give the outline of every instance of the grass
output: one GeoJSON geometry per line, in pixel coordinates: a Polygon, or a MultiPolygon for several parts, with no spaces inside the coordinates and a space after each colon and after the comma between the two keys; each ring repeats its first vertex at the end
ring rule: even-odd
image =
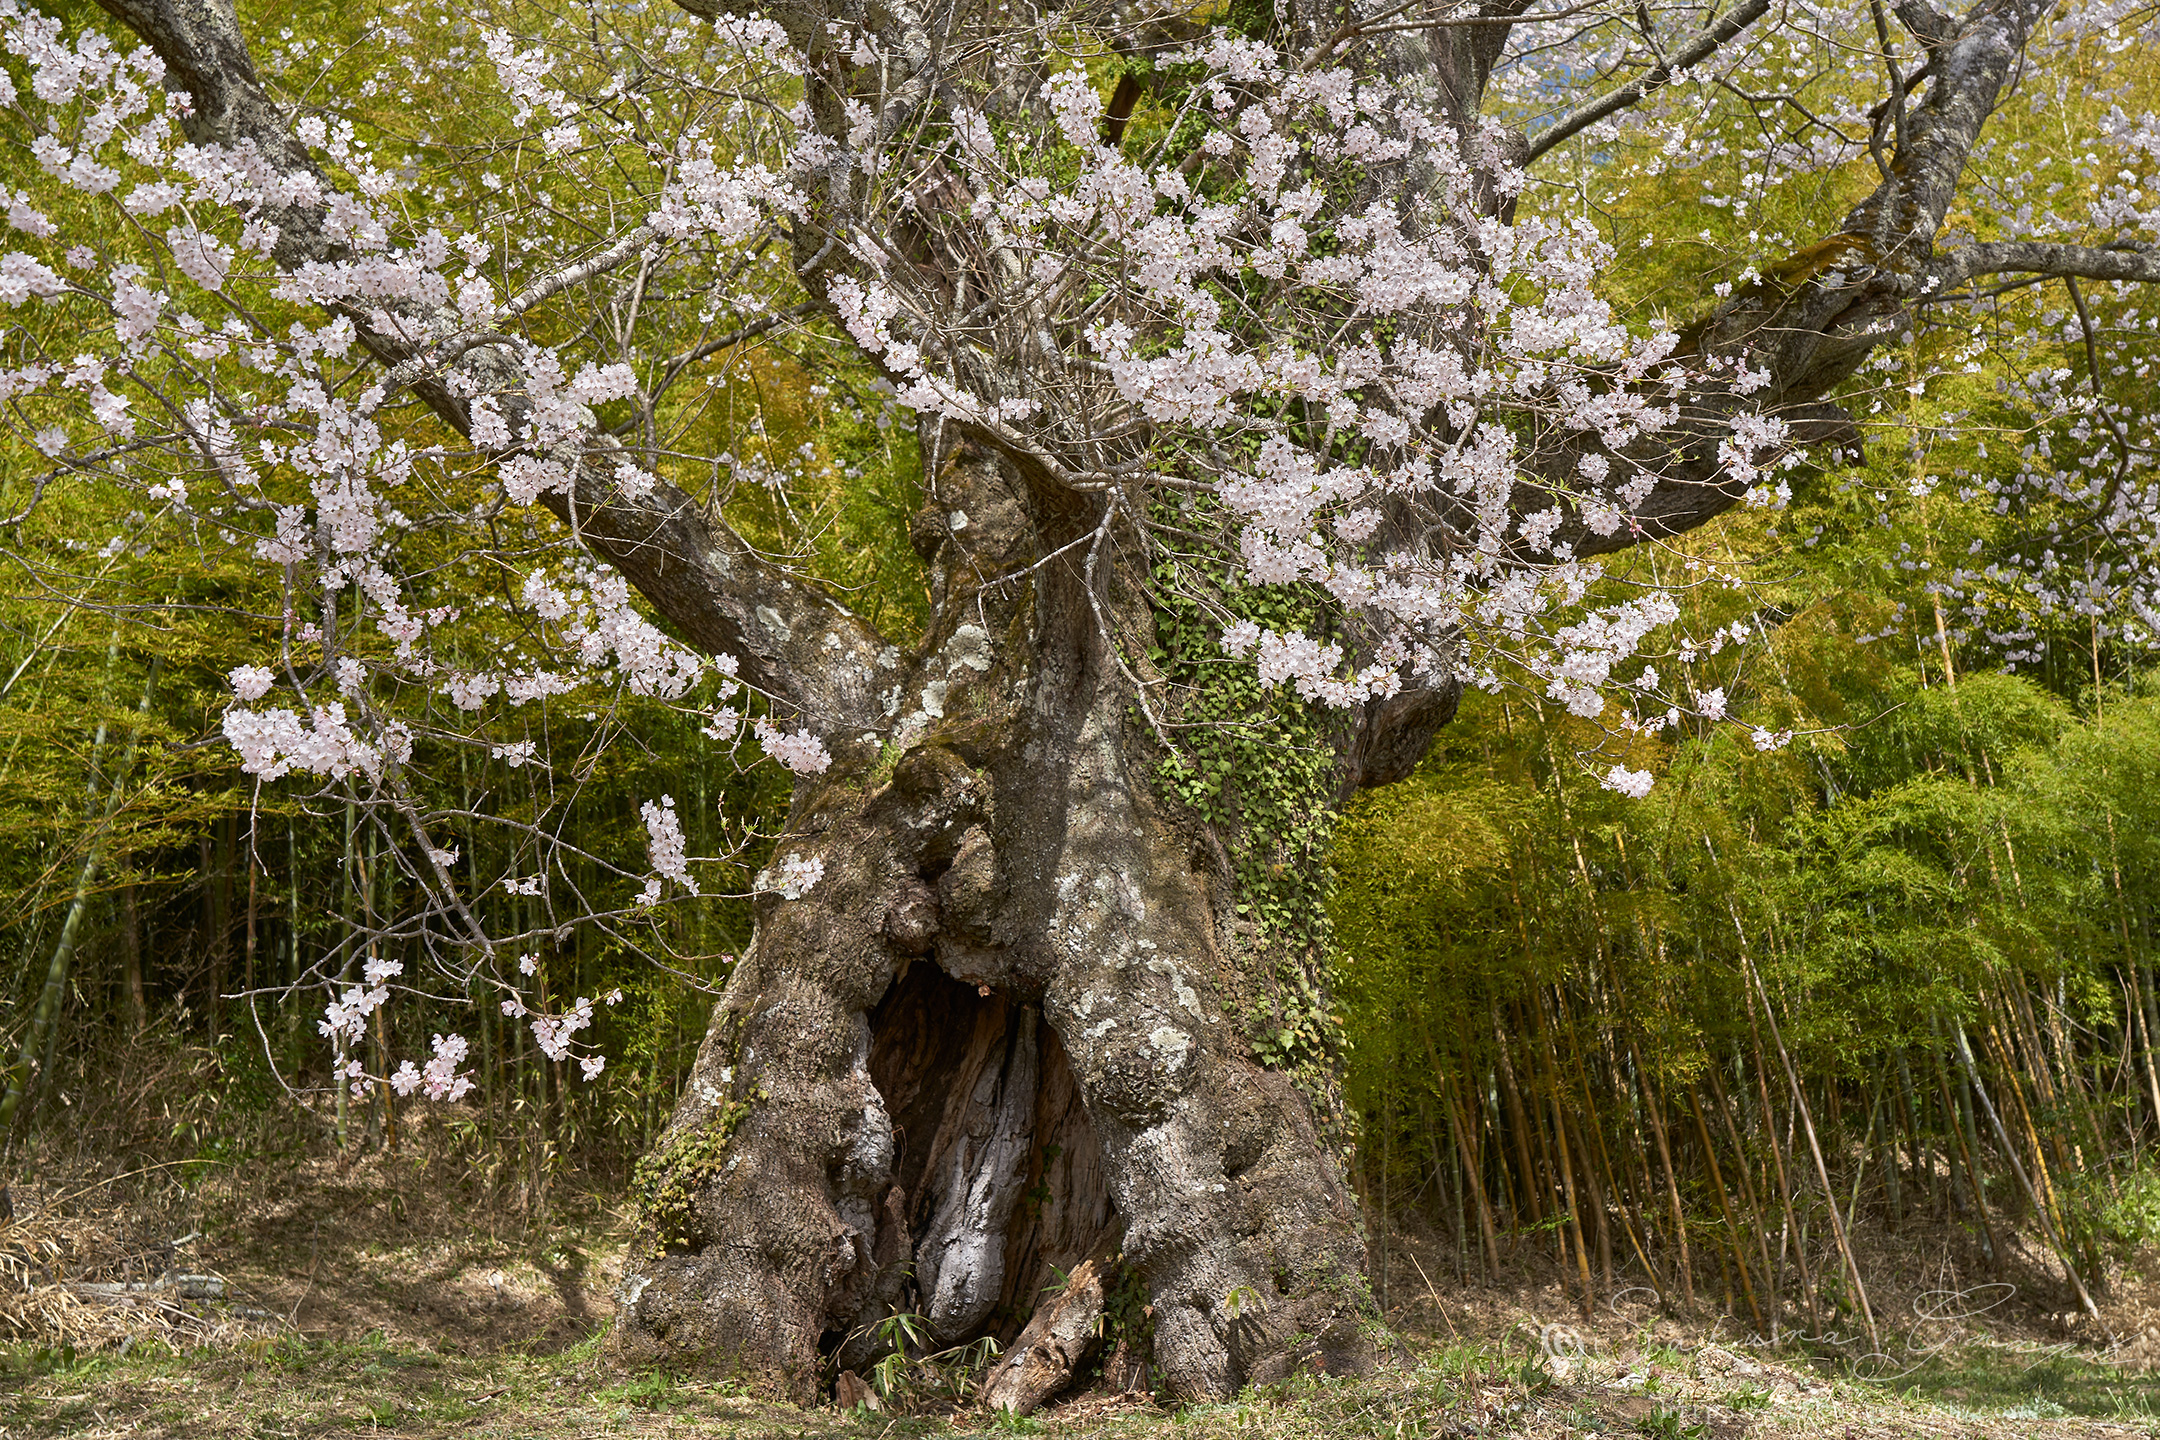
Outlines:
{"type": "Polygon", "coordinates": [[[2106,1419],[2160,1436],[2160,1396],[2150,1382],[2071,1355],[1976,1348],[1938,1354],[1891,1386],[1848,1383],[1802,1393],[1773,1365],[1738,1386],[1677,1347],[1589,1361],[1567,1380],[1507,1344],[1454,1344],[1364,1380],[1302,1376],[1225,1401],[1169,1410],[1142,1401],[1091,1401],[1036,1417],[996,1417],[973,1411],[903,1418],[770,1404],[725,1385],[661,1373],[628,1376],[609,1369],[594,1338],[557,1354],[450,1355],[373,1335],[349,1341],[284,1339],[198,1352],[44,1358],[11,1371],[0,1391],[0,1434],[16,1439],[172,1436],[208,1440],[340,1440],[344,1437],[474,1437],[480,1440],[568,1440],[572,1437],[710,1437],[716,1440],[920,1440],[1015,1434],[1107,1440],[1450,1440],[1470,1436],[1519,1436],[1532,1440],[1641,1436],[1662,1440],[1734,1440],[1735,1436],[1949,1434],[1996,1437],[2083,1434],[2076,1417],[2106,1419]]]}
{"type": "Polygon", "coordinates": [[[1303,1377],[1222,1403],[1169,1412],[1143,1403],[1081,1417],[958,1415],[902,1418],[780,1406],[746,1397],[734,1389],[660,1374],[626,1377],[610,1373],[589,1346],[558,1356],[448,1357],[368,1338],[357,1342],[283,1342],[199,1354],[80,1360],[25,1377],[0,1404],[0,1423],[9,1437],[160,1435],[258,1440],[362,1434],[503,1436],[674,1435],[840,1440],[965,1434],[1084,1434],[1104,1440],[1267,1436],[1282,1440],[1363,1437],[1415,1440],[1493,1431],[1551,1387],[1526,1389],[1509,1376],[1481,1385],[1468,1365],[1423,1366],[1357,1382],[1303,1377]]]}
{"type": "MultiPolygon", "coordinates": [[[[0,1424],[9,1437],[175,1436],[272,1440],[367,1434],[550,1437],[679,1433],[686,1421],[702,1436],[853,1436],[861,1427],[834,1411],[802,1411],[747,1399],[728,1387],[703,1385],[659,1375],[624,1377],[608,1372],[588,1346],[560,1355],[447,1356],[370,1337],[357,1341],[280,1341],[185,1355],[78,1360],[25,1378],[0,1403],[0,1424]]],[[[928,1421],[893,1431],[895,1437],[930,1427],[928,1421]]]]}
{"type": "Polygon", "coordinates": [[[1965,1346],[1932,1354],[1917,1368],[1887,1383],[1899,1396],[2007,1418],[2049,1419],[2074,1416],[2142,1423],[2160,1432],[2160,1377],[2131,1373],[2058,1347],[2032,1349],[1995,1346],[1965,1346]]]}
{"type": "Polygon", "coordinates": [[[905,1417],[780,1406],[698,1376],[614,1370],[600,1345],[626,1224],[600,1197],[561,1192],[550,1209],[525,1220],[489,1211],[453,1186],[399,1188],[417,1161],[409,1155],[306,1164],[188,1190],[161,1213],[89,1217],[71,1252],[94,1258],[128,1234],[201,1232],[190,1261],[227,1277],[233,1297],[205,1315],[268,1317],[216,1330],[217,1345],[191,1349],[205,1332],[93,1342],[0,1345],[0,1440],[186,1437],[190,1440],[332,1440],[419,1437],[466,1440],[923,1440],[1019,1434],[1087,1440],[1583,1440],[1588,1437],[1732,1440],[1825,1435],[1856,1440],[1923,1435],[2003,1439],[2094,1434],[2099,1422],[2160,1438],[2160,1384],[2106,1353],[2040,1344],[2048,1332],[2004,1326],[1993,1341],[1971,1331],[1896,1374],[1855,1381],[1838,1353],[1735,1351],[1720,1321],[1682,1321],[1643,1304],[1576,1325],[1540,1323],[1568,1310],[1565,1293],[1526,1286],[1432,1295],[1431,1323],[1455,1339],[1406,1338],[1398,1367],[1356,1382],[1309,1375],[1214,1403],[1167,1409],[1144,1398],[1089,1397],[1039,1416],[1003,1418],[965,1409],[905,1417]]]}

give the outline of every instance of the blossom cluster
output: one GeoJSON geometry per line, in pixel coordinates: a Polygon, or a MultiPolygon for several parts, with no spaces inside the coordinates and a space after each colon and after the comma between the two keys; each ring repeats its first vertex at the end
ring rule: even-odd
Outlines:
{"type": "MultiPolygon", "coordinates": [[[[553,868],[546,845],[526,843],[497,877],[467,873],[442,821],[412,808],[408,766],[457,748],[506,772],[547,763],[544,734],[567,720],[611,730],[624,696],[673,705],[716,674],[727,698],[733,659],[699,655],[651,622],[624,577],[585,554],[561,564],[519,507],[564,503],[593,483],[634,503],[668,485],[668,460],[618,442],[600,417],[648,400],[656,371],[634,346],[611,351],[535,338],[524,322],[590,256],[522,220],[534,198],[496,171],[426,169],[396,141],[373,145],[333,109],[300,116],[293,149],[188,138],[189,103],[152,49],[117,46],[95,27],[70,27],[19,0],[0,0],[0,107],[29,114],[35,186],[0,185],[0,216],[20,240],[0,247],[0,325],[26,310],[63,313],[74,348],[47,355],[37,329],[13,330],[0,370],[0,417],[62,474],[109,481],[152,505],[104,554],[139,544],[169,520],[195,545],[267,568],[285,598],[283,645],[231,668],[222,732],[244,773],[259,781],[334,783],[348,803],[380,808],[415,845],[388,851],[442,926],[417,953],[434,959],[480,942],[460,919],[480,893],[542,899],[553,868]],[[471,554],[515,567],[505,593],[443,604],[435,540],[447,522],[471,526],[471,554]],[[419,390],[470,421],[448,444],[416,432],[405,406],[419,390]],[[112,231],[63,236],[53,199],[113,206],[112,231]],[[384,370],[386,347],[412,357],[384,370]]],[[[537,152],[614,178],[639,167],[648,238],[625,256],[720,267],[775,213],[800,213],[775,151],[746,158],[729,128],[703,121],[646,137],[619,125],[622,78],[595,86],[556,41],[481,18],[435,65],[435,80],[501,88],[514,130],[532,126],[537,152]]],[[[350,1083],[373,1083],[354,1052],[385,1013],[402,962],[371,962],[361,984],[333,981],[320,1026],[350,1083]]],[[[690,64],[753,85],[798,62],[778,27],[756,18],[727,20],[690,64]]],[[[399,1093],[454,1100],[466,1092],[464,1040],[451,1034],[380,1080],[399,1093]]],[[[670,801],[652,828],[654,873],[697,893],[670,801]]],[[[780,763],[811,774],[831,759],[808,729],[771,737],[780,763]]],[[[689,56],[690,20],[642,22],[652,57],[689,56]]],[[[608,233],[620,196],[600,185],[572,234],[608,233]]],[[[588,1003],[536,1027],[546,1050],[591,1023],[588,1003]]],[[[471,966],[449,964],[436,977],[406,977],[417,993],[467,984],[471,966]]],[[[764,302],[747,289],[701,302],[752,308],[764,302]]],[[[580,1056],[588,1080],[606,1060],[580,1056]]]]}
{"type": "MultiPolygon", "coordinates": [[[[1421,96],[1344,68],[1302,68],[1260,43],[1220,34],[1180,59],[1200,71],[1186,119],[1202,131],[1197,156],[1138,159],[1104,140],[1102,97],[1078,69],[1051,76],[1041,96],[1055,133],[1024,136],[959,111],[949,161],[965,174],[974,200],[958,220],[1013,261],[1006,308],[1064,346],[1037,378],[984,369],[969,356],[1023,351],[1037,339],[989,335],[984,306],[953,316],[911,268],[864,244],[828,289],[848,334],[892,373],[902,404],[991,432],[1063,464],[1078,482],[1121,491],[1167,456],[1206,479],[1228,550],[1248,584],[1316,586],[1361,623],[1357,654],[1335,639],[1231,624],[1223,647],[1308,699],[1342,707],[1392,694],[1413,677],[1461,673],[1476,646],[1516,657],[1578,711],[1597,714],[1601,688],[1656,627],[1655,606],[1568,617],[1602,574],[1560,531],[1610,538],[1627,525],[1661,477],[1627,456],[1679,418],[1668,397],[1686,380],[1671,327],[1630,327],[1596,289],[1610,251],[1586,218],[1496,221],[1492,204],[1525,184],[1491,128],[1463,137],[1421,96]],[[1407,175],[1414,156],[1423,193],[1416,207],[1361,183],[1369,172],[1407,175]],[[1059,434],[1128,435],[1125,454],[1096,438],[1092,462],[1057,445],[1059,434]],[[1382,524],[1388,514],[1420,516],[1414,531],[1382,524]],[[1553,438],[1526,446],[1526,427],[1553,438]]],[[[1734,484],[1774,499],[1788,440],[1783,422],[1740,406],[1720,446],[1734,484]]],[[[1186,499],[1174,521],[1188,536],[1202,517],[1186,499]]]]}
{"type": "Polygon", "coordinates": [[[388,1080],[392,1088],[399,1096],[408,1096],[418,1090],[431,1100],[454,1103],[462,1099],[475,1085],[472,1076],[458,1072],[469,1053],[468,1042],[460,1035],[435,1034],[432,1041],[433,1056],[417,1070],[409,1060],[402,1062],[388,1080]]]}
{"type": "MultiPolygon", "coordinates": [[[[659,803],[644,802],[640,808],[648,830],[648,848],[653,868],[660,875],[675,881],[694,895],[698,893],[697,883],[689,872],[685,838],[675,811],[674,797],[663,795],[659,803]]],[[[657,882],[652,882],[646,893],[647,903],[658,898],[657,882]]]]}

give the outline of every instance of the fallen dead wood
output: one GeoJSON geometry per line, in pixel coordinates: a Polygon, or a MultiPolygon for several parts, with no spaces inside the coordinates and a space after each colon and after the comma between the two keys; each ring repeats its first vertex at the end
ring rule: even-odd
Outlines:
{"type": "Polygon", "coordinates": [[[984,1379],[981,1396],[990,1407],[1021,1415],[1031,1411],[1069,1385],[1101,1346],[1107,1282],[1115,1266],[1117,1235],[1107,1232],[1087,1258],[1074,1267],[1062,1286],[1041,1304],[1023,1331],[984,1379]]]}
{"type": "Polygon", "coordinates": [[[184,1300],[223,1300],[227,1294],[224,1278],[214,1275],[169,1273],[150,1282],[62,1282],[76,1297],[89,1301],[115,1303],[139,1297],[162,1296],[184,1300]]]}
{"type": "Polygon", "coordinates": [[[231,1285],[188,1253],[204,1237],[196,1232],[169,1241],[143,1239],[138,1224],[123,1212],[76,1205],[23,1204],[21,1200],[0,1237],[0,1338],[79,1350],[108,1350],[153,1341],[181,1348],[259,1335],[276,1320],[259,1309],[231,1307],[231,1285]]]}

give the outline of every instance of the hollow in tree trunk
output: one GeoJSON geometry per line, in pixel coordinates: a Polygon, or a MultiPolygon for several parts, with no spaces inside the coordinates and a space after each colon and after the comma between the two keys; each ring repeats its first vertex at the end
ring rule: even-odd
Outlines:
{"type": "MultiPolygon", "coordinates": [[[[1159,746],[1105,642],[1123,615],[1145,623],[1135,597],[1103,586],[1111,624],[1099,625],[1078,568],[1044,567],[1019,586],[981,583],[1020,568],[1094,517],[1046,514],[1010,468],[964,447],[937,466],[931,514],[969,516],[965,528],[928,527],[942,621],[922,649],[894,710],[905,743],[801,782],[776,857],[821,861],[824,874],[801,899],[762,898],[756,936],[720,1001],[685,1094],[645,1173],[647,1190],[689,1196],[684,1223],[645,1234],[626,1274],[615,1351],[628,1362],[718,1369],[809,1399],[831,1372],[875,1358],[870,1326],[898,1310],[922,1315],[939,1346],[990,1334],[1011,1343],[1060,1277],[1121,1231],[1123,1264],[1148,1296],[1155,1367],[1173,1394],[1213,1395],[1305,1365],[1336,1372],[1363,1370],[1374,1358],[1358,1208],[1315,1110],[1332,1096],[1256,1059],[1252,1034],[1272,1012],[1222,834],[1157,795],[1159,746]]],[[[1430,725],[1452,707],[1427,699],[1416,712],[1430,725]]]]}

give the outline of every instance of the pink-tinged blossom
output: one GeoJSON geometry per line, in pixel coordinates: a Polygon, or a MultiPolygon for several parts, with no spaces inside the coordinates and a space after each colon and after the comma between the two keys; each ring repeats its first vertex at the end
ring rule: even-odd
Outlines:
{"type": "Polygon", "coordinates": [[[751,236],[773,211],[800,216],[806,208],[801,196],[775,173],[761,165],[724,167],[709,150],[710,141],[699,141],[698,146],[678,158],[674,175],[661,191],[658,206],[647,216],[647,223],[663,235],[682,241],[706,234],[724,244],[738,244],[751,236]]]}
{"type": "Polygon", "coordinates": [[[543,621],[558,621],[568,617],[574,610],[573,596],[549,581],[546,570],[538,570],[528,576],[521,589],[521,598],[543,621]]]}
{"type": "Polygon", "coordinates": [[[221,725],[226,738],[240,756],[242,772],[272,781],[294,771],[339,779],[355,772],[378,778],[385,757],[401,762],[410,757],[411,733],[395,722],[382,728],[379,745],[363,740],[350,727],[343,704],[333,703],[315,707],[306,719],[284,708],[260,712],[236,709],[227,712],[221,725]]]}
{"type": "Polygon", "coordinates": [[[454,1103],[464,1097],[476,1084],[470,1075],[458,1073],[458,1067],[463,1064],[469,1053],[468,1042],[460,1034],[447,1035],[435,1034],[432,1039],[433,1055],[421,1069],[421,1085],[428,1099],[454,1103]]]}
{"type": "Polygon", "coordinates": [[[480,673],[453,677],[444,684],[443,692],[459,710],[470,712],[480,710],[488,697],[499,692],[501,688],[501,680],[492,674],[480,673]]]}
{"type": "Polygon", "coordinates": [[[15,306],[32,297],[42,297],[60,294],[66,287],[65,281],[47,266],[22,252],[11,252],[0,256],[0,304],[15,306]]]}
{"type": "Polygon", "coordinates": [[[318,1025],[319,1032],[340,1049],[349,1048],[364,1038],[370,1016],[390,1000],[388,981],[403,972],[403,963],[384,961],[378,958],[367,963],[363,985],[347,985],[341,997],[326,1004],[323,1020],[318,1025]]]}
{"type": "Polygon", "coordinates": [[[566,393],[579,403],[588,406],[627,397],[637,392],[638,384],[635,372],[628,364],[614,363],[604,366],[586,365],[569,384],[566,393]]]}
{"type": "Polygon", "coordinates": [[[89,386],[88,395],[92,415],[109,434],[122,441],[133,439],[135,432],[135,422],[129,411],[132,402],[128,397],[112,392],[100,383],[89,386]]]}
{"type": "Polygon", "coordinates": [[[685,838],[676,814],[672,797],[663,795],[659,804],[644,802],[640,809],[648,829],[648,851],[654,869],[660,874],[681,884],[693,895],[699,894],[699,887],[689,872],[685,838]]]}
{"type": "Polygon", "coordinates": [[[803,73],[805,63],[782,26],[772,19],[757,15],[746,16],[723,13],[714,16],[711,22],[715,37],[737,50],[744,60],[759,63],[783,75],[798,76],[803,73]]]}
{"type": "Polygon", "coordinates": [[[204,290],[216,292],[223,288],[232,262],[232,251],[221,240],[187,225],[177,225],[167,231],[166,236],[176,267],[204,290]]]}
{"type": "MultiPolygon", "coordinates": [[[[485,276],[474,274],[461,281],[457,292],[456,303],[462,318],[468,325],[482,325],[493,321],[499,303],[494,287],[485,276]]],[[[482,423],[481,406],[476,406],[474,415],[475,439],[484,445],[508,444],[507,431],[498,429],[483,441],[477,432],[482,423]]],[[[488,422],[497,427],[501,425],[499,412],[492,401],[483,402],[486,409],[488,422]]]]}
{"type": "Polygon", "coordinates": [[[1602,787],[1632,799],[1643,799],[1653,787],[1655,777],[1647,770],[1630,770],[1620,765],[1614,765],[1601,782],[1602,787]]]}
{"type": "Polygon", "coordinates": [[[1076,67],[1053,77],[1043,88],[1043,93],[1068,143],[1084,151],[1093,151],[1100,143],[1100,129],[1103,105],[1085,69],[1076,67]]]}
{"type": "Polygon", "coordinates": [[[275,674],[267,667],[244,665],[234,667],[228,674],[228,680],[237,700],[243,703],[252,703],[262,698],[274,686],[275,674]]]}
{"type": "Polygon", "coordinates": [[[578,997],[567,1012],[559,1016],[537,1015],[530,1016],[530,1025],[537,1045],[550,1061],[561,1061],[569,1056],[574,1035],[592,1024],[593,1017],[593,1001],[584,997],[578,997]]]}
{"type": "Polygon", "coordinates": [[[805,727],[790,734],[781,731],[766,718],[760,717],[753,721],[753,731],[766,754],[794,773],[804,775],[823,773],[831,764],[831,756],[821,741],[805,727]]]}
{"type": "Polygon", "coordinates": [[[821,880],[826,868],[822,857],[805,858],[798,853],[790,853],[775,869],[759,874],[756,882],[759,889],[776,892],[789,901],[798,900],[821,880]]]}
{"type": "Polygon", "coordinates": [[[568,103],[563,92],[544,83],[557,62],[538,47],[522,51],[508,32],[484,26],[480,32],[485,49],[504,91],[514,102],[514,123],[523,127],[535,110],[552,113],[568,103]]]}
{"type": "Polygon", "coordinates": [[[1238,658],[1256,654],[1259,679],[1270,687],[1290,680],[1302,698],[1341,707],[1393,694],[1400,688],[1399,656],[1389,652],[1380,661],[1344,674],[1344,652],[1338,644],[1318,642],[1301,632],[1280,633],[1242,620],[1226,628],[1222,643],[1225,651],[1238,658]]]}
{"type": "Polygon", "coordinates": [[[12,192],[0,191],[0,198],[6,199],[8,210],[8,223],[13,228],[40,239],[50,238],[58,233],[58,227],[47,217],[33,206],[28,195],[20,191],[12,192]]]}
{"type": "Polygon", "coordinates": [[[304,563],[309,556],[312,539],[303,506],[277,506],[274,538],[257,541],[256,549],[257,557],[276,565],[292,566],[304,563]]]}

